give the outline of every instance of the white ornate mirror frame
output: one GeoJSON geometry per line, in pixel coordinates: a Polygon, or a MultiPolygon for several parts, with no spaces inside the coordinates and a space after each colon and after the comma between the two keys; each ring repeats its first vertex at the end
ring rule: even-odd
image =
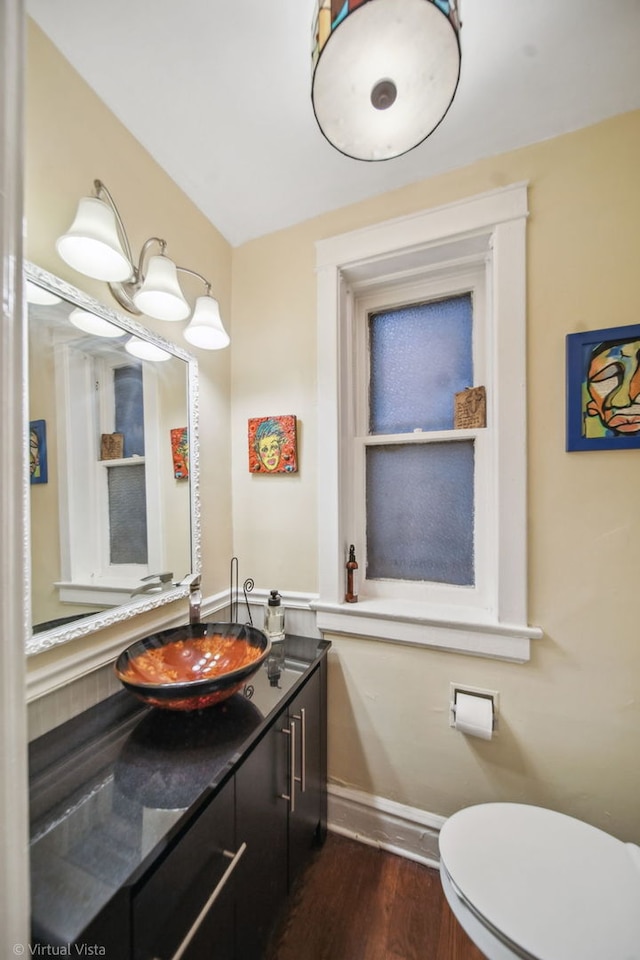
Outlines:
{"type": "MultiPolygon", "coordinates": [[[[156,345],[186,363],[187,375],[191,541],[191,574],[199,574],[201,570],[201,553],[198,426],[199,414],[198,368],[196,359],[190,354],[122,313],[115,311],[50,273],[26,261],[24,267],[24,278],[46,291],[121,328],[125,332],[156,345]]],[[[31,658],[59,645],[85,637],[188,596],[190,587],[179,584],[170,589],[144,595],[97,613],[93,613],[67,624],[33,634],[26,644],[27,657],[31,658]]],[[[59,677],[49,683],[41,676],[34,681],[34,671],[30,669],[29,699],[72,679],[74,674],[86,673],[88,668],[96,663],[95,651],[88,656],[85,643],[80,658],[83,662],[77,671],[67,665],[59,677]]],[[[29,384],[25,383],[25,407],[27,402],[29,384]]],[[[103,663],[107,650],[98,658],[103,663]]],[[[26,489],[25,496],[28,502],[30,490],[26,489]]],[[[129,635],[136,631],[125,631],[129,635]]]]}

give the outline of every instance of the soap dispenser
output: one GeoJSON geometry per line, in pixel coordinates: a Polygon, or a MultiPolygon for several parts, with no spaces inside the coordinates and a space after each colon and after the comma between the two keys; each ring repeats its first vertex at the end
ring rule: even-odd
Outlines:
{"type": "Polygon", "coordinates": [[[284,608],[282,604],[281,596],[277,590],[271,590],[265,610],[264,628],[265,632],[272,642],[281,641],[285,639],[284,626],[284,608]]]}

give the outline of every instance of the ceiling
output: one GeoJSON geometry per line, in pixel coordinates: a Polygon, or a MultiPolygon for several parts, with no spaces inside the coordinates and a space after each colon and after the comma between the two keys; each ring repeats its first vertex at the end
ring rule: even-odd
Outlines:
{"type": "Polygon", "coordinates": [[[640,107],[640,0],[461,0],[462,71],[456,98],[444,121],[424,143],[400,158],[374,163],[349,159],[330,146],[317,127],[310,101],[310,39],[315,0],[179,0],[27,0],[28,12],[105,103],[233,246],[322,213],[487,157],[561,134],[640,107]]]}

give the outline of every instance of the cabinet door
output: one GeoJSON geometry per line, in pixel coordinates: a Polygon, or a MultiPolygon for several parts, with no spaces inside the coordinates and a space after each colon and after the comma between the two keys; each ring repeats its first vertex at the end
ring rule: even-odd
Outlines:
{"type": "Polygon", "coordinates": [[[287,717],[282,713],[236,772],[236,835],[238,843],[246,843],[246,851],[238,870],[240,894],[237,904],[236,953],[238,960],[260,960],[270,932],[287,895],[287,811],[288,771],[290,735],[284,732],[287,728],[287,717]]]}
{"type": "Polygon", "coordinates": [[[326,774],[322,735],[323,713],[321,670],[317,669],[289,706],[288,713],[290,724],[294,729],[295,751],[295,761],[292,787],[294,795],[289,814],[289,853],[288,860],[289,874],[288,878],[290,886],[308,861],[313,849],[323,837],[324,821],[323,800],[326,790],[326,774]]]}
{"type": "Polygon", "coordinates": [[[164,860],[134,896],[132,913],[133,953],[135,960],[172,960],[175,956],[185,960],[234,960],[234,879],[244,851],[234,847],[234,781],[230,780],[205,809],[164,860]]]}

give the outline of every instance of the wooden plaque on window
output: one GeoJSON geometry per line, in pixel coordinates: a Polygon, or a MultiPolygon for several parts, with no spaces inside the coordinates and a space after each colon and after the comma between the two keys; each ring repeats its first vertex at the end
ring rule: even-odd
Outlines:
{"type": "Polygon", "coordinates": [[[454,421],[454,429],[472,429],[486,426],[486,391],[484,385],[470,388],[455,394],[454,421]]]}
{"type": "Polygon", "coordinates": [[[122,433],[114,433],[110,434],[101,434],[101,460],[121,459],[123,456],[123,451],[124,437],[122,433]]]}

